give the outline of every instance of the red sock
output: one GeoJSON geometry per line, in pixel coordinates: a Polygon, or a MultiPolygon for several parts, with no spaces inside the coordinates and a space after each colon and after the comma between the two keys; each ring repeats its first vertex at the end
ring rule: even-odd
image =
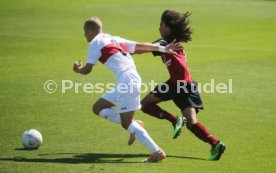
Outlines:
{"type": "Polygon", "coordinates": [[[191,128],[190,129],[191,132],[195,134],[198,138],[205,142],[209,143],[211,146],[215,146],[218,142],[218,140],[208,132],[208,131],[203,125],[198,122],[194,124],[193,124],[191,128]]]}
{"type": "Polygon", "coordinates": [[[155,104],[150,104],[142,108],[142,110],[143,112],[160,119],[165,119],[171,122],[173,125],[176,124],[177,118],[176,116],[169,113],[162,109],[158,106],[155,104]]]}

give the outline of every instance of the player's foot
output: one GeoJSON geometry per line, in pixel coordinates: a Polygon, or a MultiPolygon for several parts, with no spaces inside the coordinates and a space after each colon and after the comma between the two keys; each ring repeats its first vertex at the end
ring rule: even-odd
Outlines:
{"type": "MultiPolygon", "coordinates": [[[[128,141],[128,145],[131,145],[136,141],[135,134],[130,134],[129,140],[128,141]]],[[[135,120],[139,125],[143,127],[144,125],[143,121],[139,120],[135,120]]]]}
{"type": "Polygon", "coordinates": [[[185,117],[181,116],[178,116],[177,119],[177,121],[175,125],[174,124],[173,135],[173,139],[176,139],[180,134],[183,126],[185,126],[187,121],[185,117]]]}
{"type": "Polygon", "coordinates": [[[211,155],[208,160],[219,160],[221,156],[226,148],[226,147],[220,140],[216,145],[212,147],[211,151],[211,155]]]}
{"type": "Polygon", "coordinates": [[[166,158],[166,153],[161,149],[159,149],[159,150],[151,154],[150,155],[147,159],[143,160],[143,162],[157,162],[162,160],[166,158]]]}

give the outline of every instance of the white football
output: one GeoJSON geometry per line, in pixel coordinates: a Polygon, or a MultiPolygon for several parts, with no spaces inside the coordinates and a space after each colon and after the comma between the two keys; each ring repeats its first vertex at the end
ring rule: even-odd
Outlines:
{"type": "Polygon", "coordinates": [[[38,149],[40,145],[41,145],[43,140],[42,136],[40,132],[34,129],[30,129],[30,130],[25,131],[22,136],[22,143],[25,149],[38,149]]]}

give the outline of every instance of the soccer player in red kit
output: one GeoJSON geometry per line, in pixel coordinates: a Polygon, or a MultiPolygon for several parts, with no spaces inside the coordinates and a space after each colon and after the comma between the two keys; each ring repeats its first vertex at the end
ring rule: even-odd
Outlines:
{"type": "MultiPolygon", "coordinates": [[[[186,125],[191,132],[201,140],[210,144],[212,148],[209,160],[219,160],[225,149],[225,145],[211,134],[209,132],[200,122],[198,122],[196,116],[200,109],[203,109],[203,104],[197,88],[197,83],[192,78],[187,65],[186,55],[184,50],[178,50],[177,55],[157,52],[153,52],[153,56],[160,56],[163,62],[167,67],[170,77],[166,82],[158,86],[146,96],[141,102],[143,112],[160,119],[165,119],[171,122],[174,128],[173,135],[174,140],[180,133],[182,126],[186,125]],[[157,105],[157,103],[172,100],[181,111],[183,116],[184,117],[179,117],[161,108],[157,105]],[[168,92],[164,92],[167,88],[168,92]]],[[[191,40],[191,31],[188,18],[190,15],[189,11],[183,14],[175,11],[165,10],[161,17],[161,21],[159,30],[162,38],[153,43],[163,46],[165,46],[175,40],[178,42],[187,42],[191,40]]],[[[136,53],[142,53],[141,51],[136,53]]]]}

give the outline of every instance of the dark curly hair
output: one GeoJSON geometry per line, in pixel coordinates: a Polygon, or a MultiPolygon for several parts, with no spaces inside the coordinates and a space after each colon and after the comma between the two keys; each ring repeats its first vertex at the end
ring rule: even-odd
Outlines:
{"type": "Polygon", "coordinates": [[[165,23],[171,30],[171,34],[165,37],[166,40],[170,42],[171,42],[175,39],[178,41],[183,42],[187,42],[191,40],[191,36],[192,32],[190,27],[188,26],[190,22],[188,19],[188,18],[191,14],[190,12],[182,13],[170,10],[165,10],[167,11],[164,11],[161,17],[161,21],[165,23]]]}

